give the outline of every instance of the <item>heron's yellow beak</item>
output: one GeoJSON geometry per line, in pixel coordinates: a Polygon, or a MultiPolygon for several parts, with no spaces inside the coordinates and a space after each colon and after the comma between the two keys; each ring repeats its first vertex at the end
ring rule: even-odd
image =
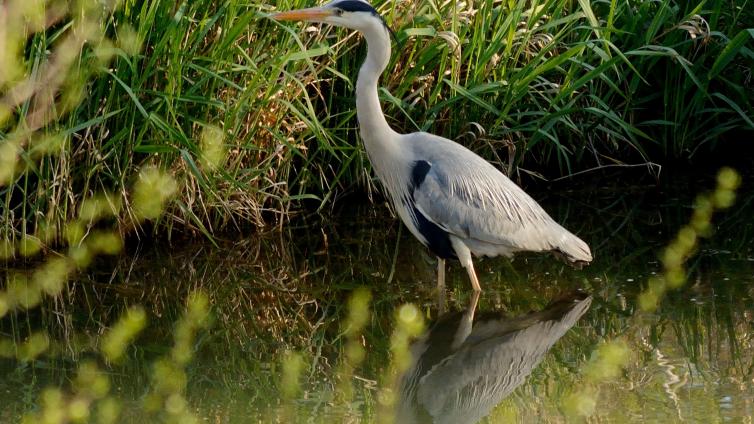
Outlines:
{"type": "Polygon", "coordinates": [[[317,7],[304,9],[281,12],[270,15],[270,18],[280,21],[320,21],[325,18],[333,15],[333,11],[317,7]]]}

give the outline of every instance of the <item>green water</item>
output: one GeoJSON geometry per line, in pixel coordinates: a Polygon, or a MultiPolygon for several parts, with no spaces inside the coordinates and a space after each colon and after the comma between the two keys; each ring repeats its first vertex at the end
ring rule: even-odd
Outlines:
{"type": "MultiPolygon", "coordinates": [[[[395,328],[395,309],[406,302],[416,304],[429,324],[439,319],[441,306],[435,288],[435,259],[380,205],[375,207],[347,201],[325,217],[298,217],[283,232],[227,234],[217,245],[175,238],[170,242],[131,242],[124,256],[98,260],[88,273],[77,276],[64,296],[28,313],[16,312],[0,321],[2,337],[20,340],[34,330],[45,329],[53,339],[49,351],[30,363],[0,358],[0,422],[10,422],[39,407],[39,391],[48,385],[68,389],[81,360],[99,361],[111,381],[111,393],[122,402],[122,422],[153,420],[141,407],[150,385],[151,364],[172,347],[174,321],[180,316],[188,292],[199,289],[208,294],[213,308],[211,329],[200,332],[192,362],[188,365],[186,399],[201,422],[370,422],[376,420],[379,408],[377,398],[390,363],[390,338],[395,328]],[[99,337],[128,305],[143,304],[149,315],[149,326],[127,352],[128,359],[121,365],[104,364],[97,353],[99,337]],[[343,381],[347,300],[359,286],[371,289],[371,314],[359,342],[367,352],[363,362],[343,381]],[[299,388],[288,401],[281,396],[283,353],[300,352],[304,361],[299,388]],[[350,387],[353,395],[344,399],[336,388],[350,387]]],[[[754,195],[743,191],[734,208],[715,217],[716,231],[689,262],[690,277],[686,287],[668,294],[655,314],[634,315],[636,297],[648,278],[661,270],[656,254],[689,218],[694,194],[713,185],[712,179],[699,181],[675,180],[657,186],[650,181],[627,186],[624,178],[616,188],[594,185],[534,194],[554,217],[589,243],[596,257],[593,265],[577,271],[547,255],[523,255],[514,260],[484,259],[477,261],[477,271],[484,290],[477,304],[475,329],[494,320],[506,330],[488,342],[493,350],[522,353],[536,362],[531,369],[507,358],[508,369],[521,375],[495,404],[475,407],[483,422],[563,422],[575,419],[565,415],[570,393],[585,386],[584,370],[598,345],[605,340],[623,340],[630,349],[625,369],[590,388],[596,399],[590,422],[751,422],[754,411],[754,226],[754,195]],[[591,308],[555,336],[543,330],[534,335],[548,340],[536,355],[510,340],[543,319],[517,318],[580,290],[590,295],[591,308]]],[[[457,320],[472,300],[469,281],[458,264],[449,264],[444,323],[435,328],[432,339],[451,340],[457,333],[457,320]]],[[[423,385],[424,396],[439,402],[446,390],[460,386],[451,376],[423,385]]],[[[464,392],[467,408],[476,404],[484,390],[469,383],[464,392]]],[[[452,364],[447,347],[429,353],[452,364]]],[[[506,378],[491,366],[486,377],[506,378]]],[[[466,352],[481,344],[467,340],[466,352]]],[[[472,368],[473,359],[457,363],[472,368]]]]}

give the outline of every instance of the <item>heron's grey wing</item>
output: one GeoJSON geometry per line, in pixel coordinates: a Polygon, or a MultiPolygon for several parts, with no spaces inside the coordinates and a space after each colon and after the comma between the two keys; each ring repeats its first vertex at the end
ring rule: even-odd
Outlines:
{"type": "Polygon", "coordinates": [[[448,140],[442,144],[434,143],[444,149],[441,155],[436,151],[422,153],[429,165],[423,178],[414,178],[417,183],[412,194],[418,210],[428,219],[457,237],[530,250],[546,250],[552,248],[549,237],[542,237],[553,228],[560,228],[532,198],[493,166],[475,154],[459,145],[448,140]]]}

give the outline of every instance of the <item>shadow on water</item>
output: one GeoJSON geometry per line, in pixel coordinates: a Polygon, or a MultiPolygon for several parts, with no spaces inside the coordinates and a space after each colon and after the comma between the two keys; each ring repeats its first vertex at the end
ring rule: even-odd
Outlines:
{"type": "MultiPolygon", "coordinates": [[[[70,283],[65,294],[28,313],[15,311],[0,321],[0,335],[20,343],[31,333],[43,329],[51,335],[51,348],[33,363],[0,358],[0,422],[14,421],[25,412],[37,408],[40,390],[45,386],[69,387],[79,362],[98,357],[98,338],[130,304],[144,305],[150,324],[128,351],[123,365],[106,364],[114,395],[123,400],[123,421],[130,422],[149,418],[139,407],[150,383],[153,361],[171,349],[175,323],[191,290],[203,289],[213,306],[212,325],[198,340],[194,359],[187,368],[187,399],[199,419],[221,422],[276,421],[284,408],[304,420],[375,421],[381,380],[391,360],[390,347],[397,306],[413,302],[428,321],[436,321],[435,330],[449,327],[464,314],[439,317],[434,259],[384,208],[342,203],[335,219],[301,218],[282,233],[228,237],[216,247],[208,243],[174,241],[170,246],[131,247],[127,255],[103,260],[70,283]],[[343,326],[348,316],[347,299],[360,286],[372,290],[371,314],[358,341],[367,354],[346,382],[354,393],[345,405],[339,403],[340,367],[348,342],[343,326]],[[304,364],[299,389],[291,401],[281,400],[281,359],[287,351],[301,352],[304,364]]],[[[656,312],[635,317],[636,297],[649,277],[661,269],[656,253],[688,219],[694,194],[712,183],[680,179],[658,186],[638,180],[632,185],[588,186],[575,192],[556,190],[537,197],[554,217],[594,246],[595,263],[577,271],[545,255],[524,255],[511,262],[502,258],[480,260],[476,268],[485,291],[478,301],[476,323],[459,338],[457,329],[426,337],[419,342],[442,345],[439,351],[426,350],[413,371],[420,376],[406,393],[431,416],[458,402],[471,407],[475,395],[487,395],[487,401],[465,417],[483,417],[482,422],[564,422],[563,406],[574,386],[581,385],[584,367],[601,341],[620,338],[632,348],[623,373],[593,389],[598,393],[593,419],[602,422],[707,422],[751,419],[754,408],[754,193],[742,192],[735,207],[716,219],[716,230],[689,264],[691,279],[683,289],[670,293],[656,312]],[[465,358],[499,353],[503,359],[475,371],[463,371],[465,358]],[[591,295],[567,310],[551,301],[581,288],[591,295]],[[470,379],[486,368],[489,386],[475,386],[470,379]],[[517,371],[504,379],[496,368],[505,362],[517,371]],[[456,390],[456,398],[444,397],[433,389],[456,390]],[[524,346],[537,332],[540,345],[524,346]],[[470,381],[457,380],[465,372],[470,381]]],[[[456,263],[447,269],[448,309],[462,310],[472,301],[466,274],[456,263]]]]}

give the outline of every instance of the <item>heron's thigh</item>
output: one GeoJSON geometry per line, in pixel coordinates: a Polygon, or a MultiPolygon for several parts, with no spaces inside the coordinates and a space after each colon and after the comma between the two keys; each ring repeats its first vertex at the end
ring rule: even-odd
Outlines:
{"type": "Polygon", "coordinates": [[[462,240],[456,236],[450,235],[451,244],[462,266],[465,268],[473,267],[471,252],[470,250],[462,240]]]}

